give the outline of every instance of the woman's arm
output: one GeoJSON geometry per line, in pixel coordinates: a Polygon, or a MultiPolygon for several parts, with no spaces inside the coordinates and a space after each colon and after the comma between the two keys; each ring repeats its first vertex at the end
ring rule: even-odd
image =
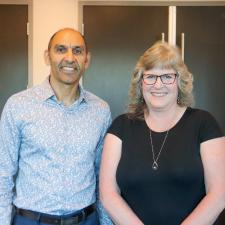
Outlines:
{"type": "Polygon", "coordinates": [[[204,171],[204,175],[206,190],[206,195],[198,205],[188,217],[183,221],[181,225],[212,225],[216,220],[219,215],[225,207],[225,137],[213,139],[203,142],[200,147],[201,157],[203,163],[204,171]]]}
{"type": "Polygon", "coordinates": [[[122,141],[116,136],[112,134],[107,134],[105,139],[103,151],[101,164],[100,171],[100,198],[103,205],[111,217],[114,223],[118,225],[144,225],[119,194],[119,189],[116,180],[116,173],[118,165],[121,155],[122,141]]]}

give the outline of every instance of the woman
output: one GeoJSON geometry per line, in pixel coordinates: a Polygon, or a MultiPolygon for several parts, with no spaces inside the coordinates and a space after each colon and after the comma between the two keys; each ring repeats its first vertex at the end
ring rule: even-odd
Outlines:
{"type": "Polygon", "coordinates": [[[100,197],[102,202],[115,224],[122,225],[202,225],[212,225],[225,207],[225,139],[215,119],[206,111],[191,108],[193,101],[192,94],[193,78],[182,60],[178,49],[165,43],[157,42],[141,56],[137,64],[131,82],[130,95],[131,99],[127,113],[116,118],[108,132],[105,140],[100,173],[100,197]]]}

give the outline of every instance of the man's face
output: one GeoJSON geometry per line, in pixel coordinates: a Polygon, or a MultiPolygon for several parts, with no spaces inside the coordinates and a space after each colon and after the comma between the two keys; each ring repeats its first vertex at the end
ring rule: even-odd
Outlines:
{"type": "Polygon", "coordinates": [[[45,57],[47,64],[51,66],[51,79],[54,79],[54,83],[55,82],[62,84],[70,85],[74,85],[78,83],[80,78],[88,66],[89,61],[89,57],[86,52],[86,48],[84,40],[81,35],[77,32],[71,29],[66,29],[57,33],[52,40],[50,49],[45,52],[45,57]]]}

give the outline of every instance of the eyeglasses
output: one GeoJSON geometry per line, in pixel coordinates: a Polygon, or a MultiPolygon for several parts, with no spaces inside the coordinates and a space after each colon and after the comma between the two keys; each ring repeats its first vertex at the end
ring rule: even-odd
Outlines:
{"type": "Polygon", "coordinates": [[[177,76],[177,74],[170,73],[168,74],[157,75],[151,74],[143,74],[143,80],[145,84],[150,85],[154,85],[157,81],[157,80],[159,77],[162,83],[167,85],[169,84],[173,84],[177,76]]]}

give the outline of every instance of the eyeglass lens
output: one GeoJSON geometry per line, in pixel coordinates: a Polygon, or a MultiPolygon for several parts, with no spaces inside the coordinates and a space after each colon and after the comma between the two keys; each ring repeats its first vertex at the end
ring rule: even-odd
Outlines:
{"type": "Polygon", "coordinates": [[[146,84],[150,84],[151,85],[156,83],[158,78],[160,78],[161,82],[164,84],[170,84],[174,83],[176,76],[176,74],[164,74],[160,75],[148,74],[144,74],[143,79],[146,84]]]}

